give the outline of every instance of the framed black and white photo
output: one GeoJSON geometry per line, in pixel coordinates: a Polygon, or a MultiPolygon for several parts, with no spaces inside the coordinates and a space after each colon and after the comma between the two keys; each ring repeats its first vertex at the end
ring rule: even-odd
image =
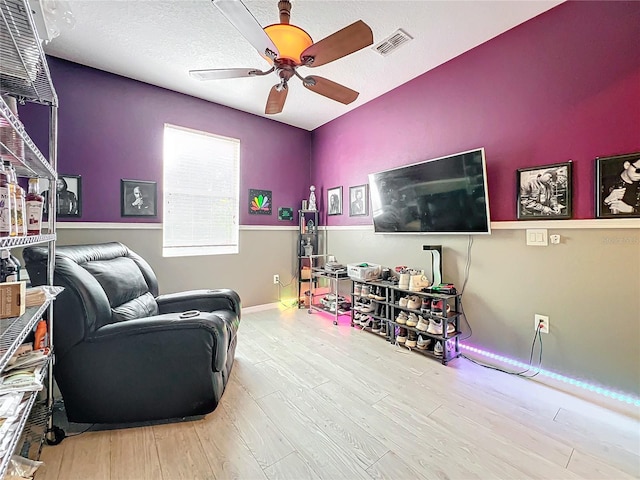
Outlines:
{"type": "Polygon", "coordinates": [[[640,217],[640,152],[636,153],[596,158],[595,170],[596,174],[596,218],[629,218],[640,217]]]}
{"type": "Polygon", "coordinates": [[[349,187],[349,216],[364,216],[368,215],[368,184],[362,185],[349,187]]]}
{"type": "Polygon", "coordinates": [[[133,180],[121,179],[121,216],[126,217],[136,217],[157,216],[157,186],[156,182],[151,181],[133,180]]]}
{"type": "MultiPolygon", "coordinates": [[[[80,217],[82,213],[82,181],[81,176],[59,174],[56,183],[56,196],[57,194],[56,205],[57,217],[80,217]]],[[[40,194],[44,196],[43,216],[48,217],[48,198],[50,191],[50,187],[48,179],[41,178],[39,181],[40,194]]]]}
{"type": "Polygon", "coordinates": [[[572,162],[567,162],[521,169],[517,169],[517,219],[524,220],[570,219],[572,215],[572,162]]]}
{"type": "Polygon", "coordinates": [[[342,215],[343,211],[342,206],[342,186],[333,188],[327,190],[327,215],[342,215]]]}

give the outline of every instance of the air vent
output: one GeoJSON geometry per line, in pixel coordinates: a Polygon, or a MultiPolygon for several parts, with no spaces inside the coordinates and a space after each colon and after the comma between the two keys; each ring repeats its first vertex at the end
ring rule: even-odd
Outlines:
{"type": "Polygon", "coordinates": [[[410,35],[403,30],[399,28],[398,30],[382,41],[376,45],[375,44],[372,48],[382,56],[386,56],[397,50],[401,46],[413,39],[410,35]]]}

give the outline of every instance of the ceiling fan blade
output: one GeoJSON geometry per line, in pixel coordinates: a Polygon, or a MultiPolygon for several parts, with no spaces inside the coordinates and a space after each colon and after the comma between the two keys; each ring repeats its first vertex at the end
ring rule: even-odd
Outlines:
{"type": "Polygon", "coordinates": [[[200,80],[211,80],[236,78],[256,76],[262,72],[253,68],[229,68],[227,69],[216,69],[194,70],[189,70],[189,75],[193,78],[200,80]]]}
{"type": "Polygon", "coordinates": [[[227,19],[249,42],[260,54],[272,59],[279,57],[278,49],[255,18],[243,3],[239,0],[213,0],[213,3],[227,19]]]}
{"type": "Polygon", "coordinates": [[[344,104],[348,104],[356,100],[360,93],[349,88],[322,77],[314,76],[309,76],[304,79],[303,83],[305,87],[314,92],[344,104]]]}
{"type": "Polygon", "coordinates": [[[358,21],[344,28],[308,47],[300,56],[303,62],[308,61],[307,66],[312,67],[323,65],[348,55],[368,46],[373,44],[373,35],[369,26],[361,20],[358,21]],[[306,56],[313,61],[307,60],[306,56]]]}
{"type": "Polygon", "coordinates": [[[282,112],[285,101],[287,96],[288,90],[286,85],[279,84],[274,86],[273,86],[270,92],[265,109],[265,114],[276,114],[282,112]],[[278,89],[280,86],[280,90],[278,89]]]}

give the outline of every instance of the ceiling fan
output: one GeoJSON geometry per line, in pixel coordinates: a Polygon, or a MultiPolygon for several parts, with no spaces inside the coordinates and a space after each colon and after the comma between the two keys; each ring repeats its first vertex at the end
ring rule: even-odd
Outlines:
{"type": "Polygon", "coordinates": [[[348,104],[356,100],[358,92],[325,78],[314,75],[303,77],[296,71],[299,66],[317,67],[341,58],[373,44],[373,35],[369,26],[360,20],[314,43],[308,33],[295,25],[289,24],[291,5],[289,0],[278,1],[280,23],[262,28],[255,18],[241,0],[213,0],[214,4],[229,21],[273,67],[265,71],[249,68],[238,68],[195,70],[188,72],[192,77],[201,80],[213,80],[267,75],[275,71],[281,81],[272,87],[268,97],[265,109],[265,114],[276,114],[282,111],[288,91],[288,81],[294,76],[298,77],[307,89],[341,103],[348,104]]]}

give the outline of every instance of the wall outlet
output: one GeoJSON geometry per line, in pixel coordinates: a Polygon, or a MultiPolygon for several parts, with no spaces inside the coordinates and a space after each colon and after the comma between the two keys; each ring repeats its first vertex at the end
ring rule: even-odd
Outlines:
{"type": "Polygon", "coordinates": [[[543,333],[548,334],[549,332],[549,317],[547,316],[542,315],[538,314],[534,314],[534,330],[537,331],[539,326],[540,326],[540,332],[543,333]]]}
{"type": "Polygon", "coordinates": [[[279,281],[279,276],[278,274],[274,274],[273,277],[273,284],[275,285],[279,284],[280,280],[279,281]]]}

